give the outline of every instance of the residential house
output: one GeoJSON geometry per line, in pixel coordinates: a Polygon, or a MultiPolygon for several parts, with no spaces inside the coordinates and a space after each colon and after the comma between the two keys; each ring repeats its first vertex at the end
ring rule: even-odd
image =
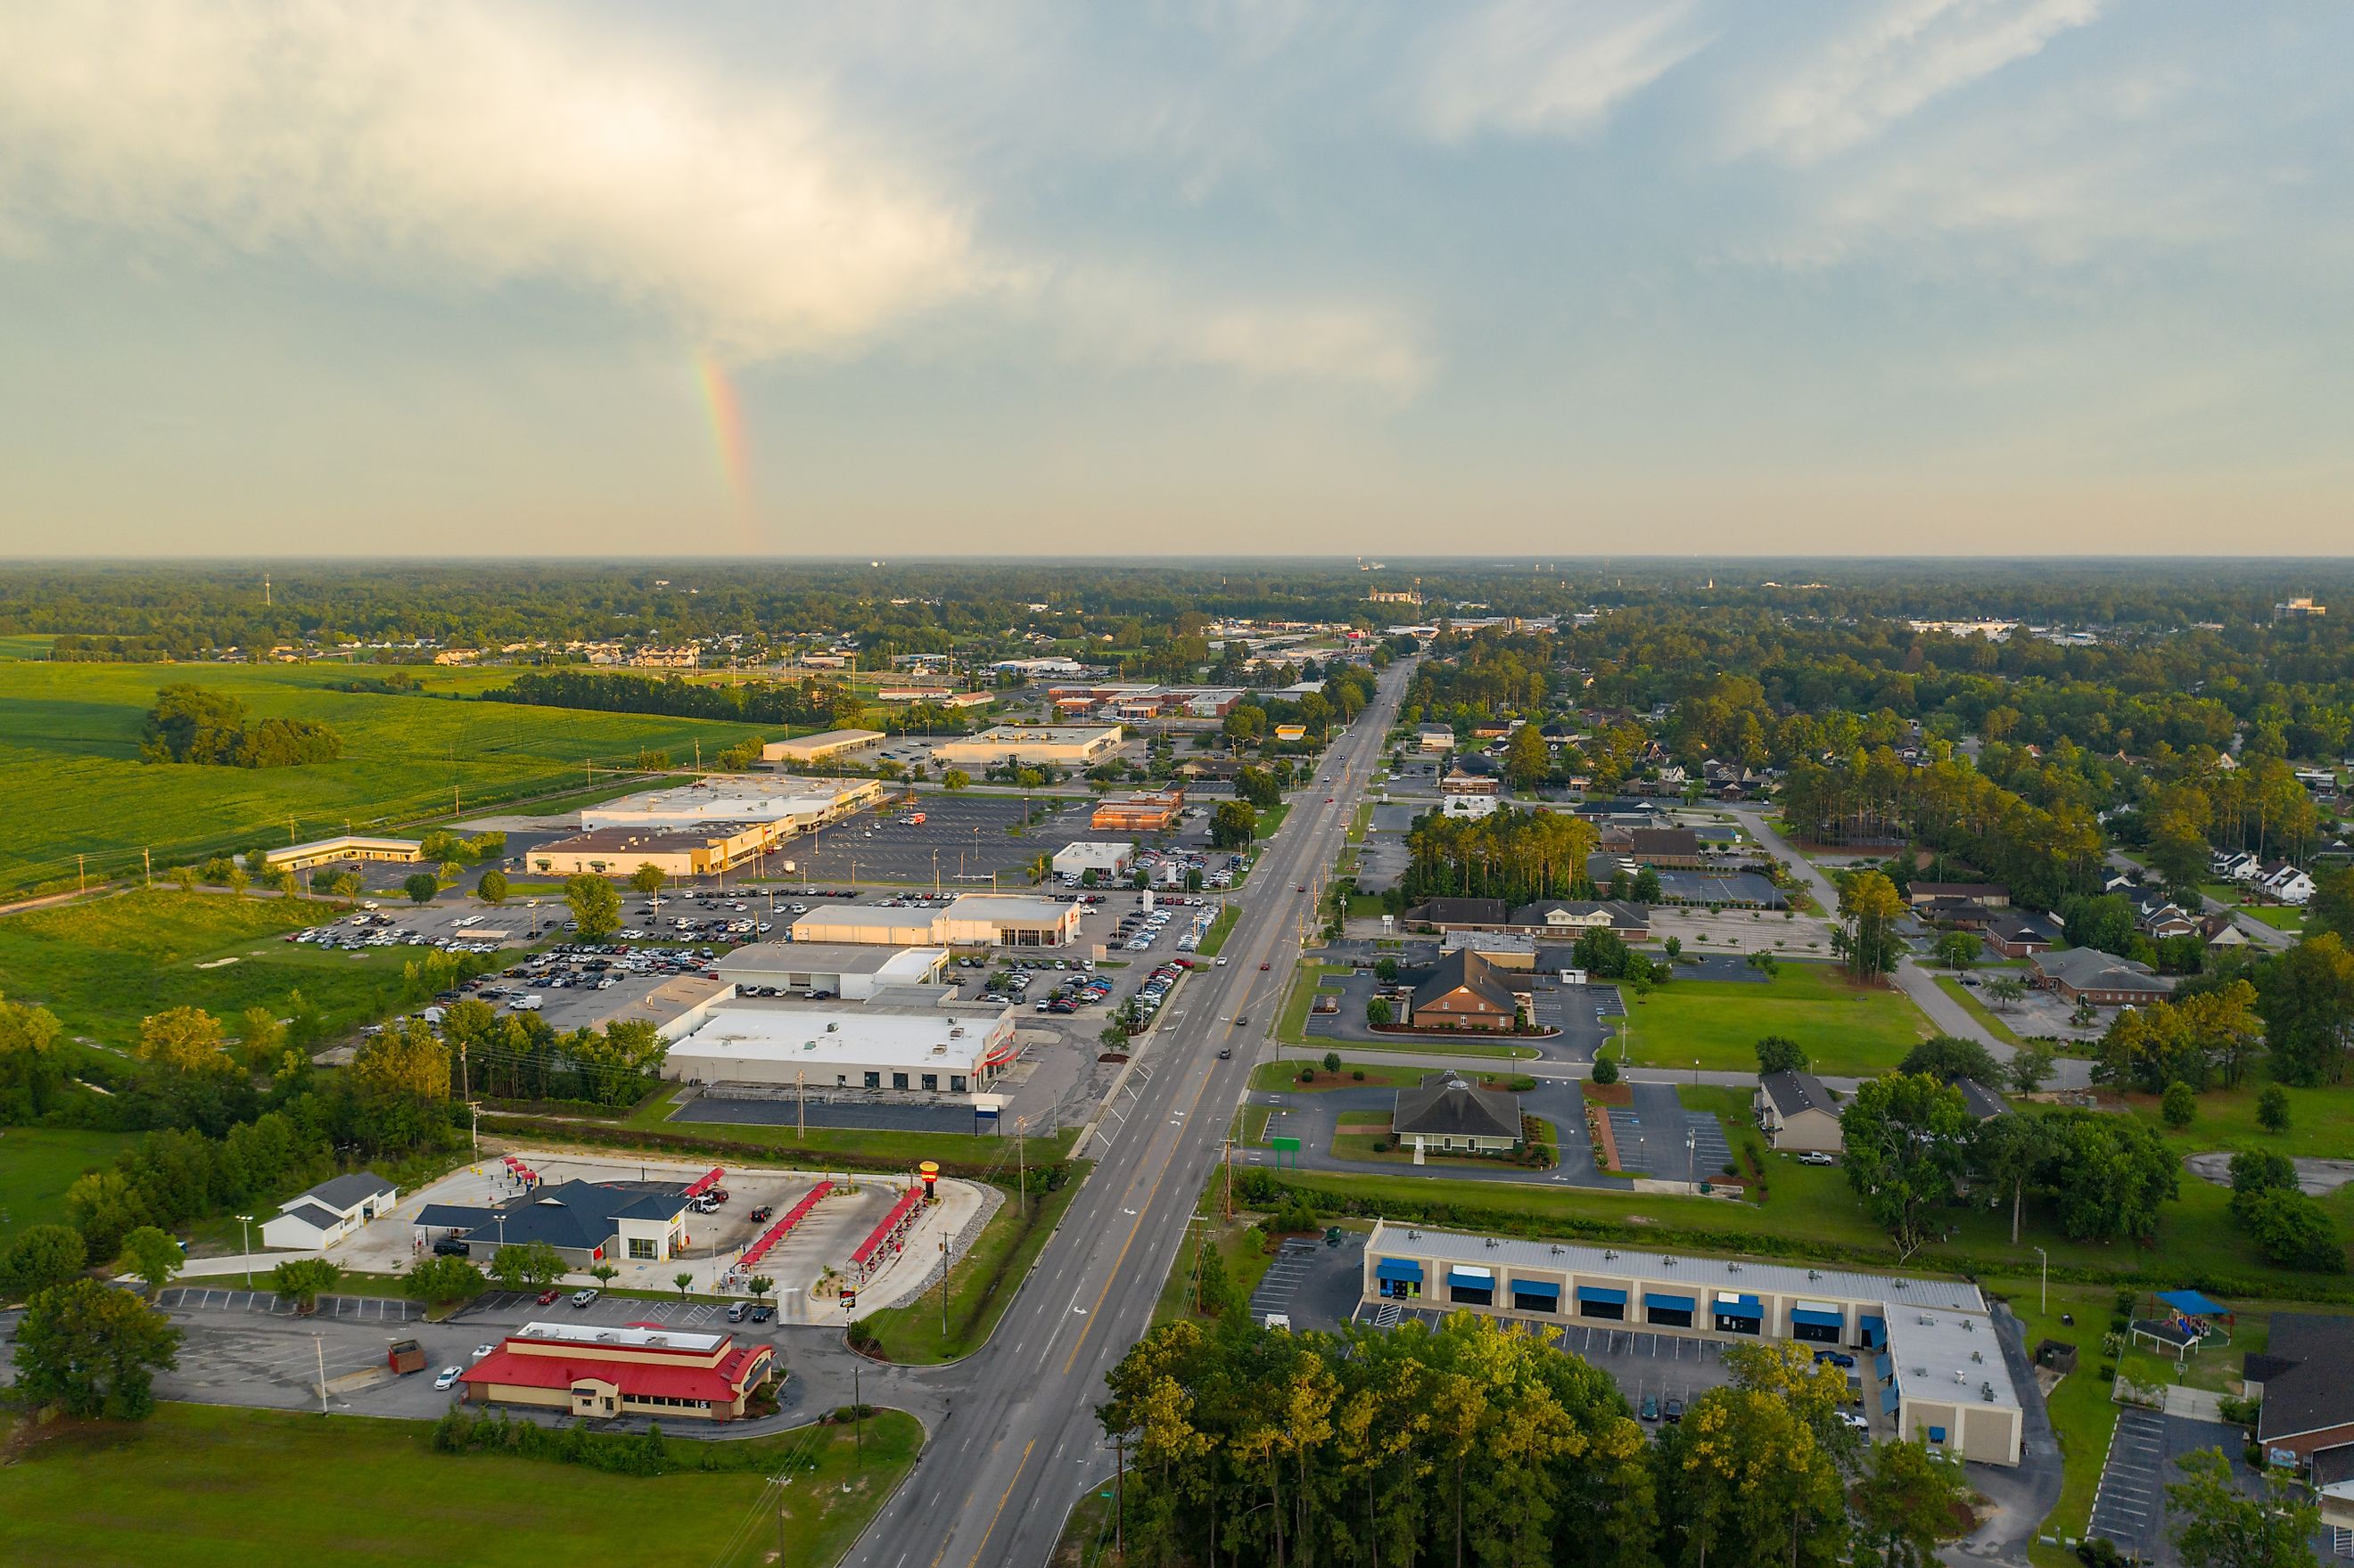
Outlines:
{"type": "Polygon", "coordinates": [[[2245,947],[2250,944],[2250,939],[2229,912],[2217,912],[2200,916],[2197,927],[2204,944],[2210,949],[2245,947]]]}
{"type": "Polygon", "coordinates": [[[2137,927],[2154,941],[2197,934],[2198,927],[2193,918],[2175,904],[2160,895],[2152,895],[2139,901],[2135,908],[2137,927]]]}
{"type": "Polygon", "coordinates": [[[2301,868],[2285,862],[2274,861],[2264,865],[2250,885],[2262,895],[2284,905],[2302,906],[2308,902],[2316,888],[2310,875],[2301,868]]]}
{"type": "Polygon", "coordinates": [[[2010,1113],[2010,1107],[2002,1094],[1996,1089],[1974,1079],[1956,1079],[1953,1086],[1962,1093],[1969,1113],[1975,1121],[1982,1123],[2010,1113]]]}
{"type": "Polygon", "coordinates": [[[2034,983],[2072,1001],[2088,1001],[2097,1005],[2147,1005],[2168,999],[2176,982],[2170,978],[2158,976],[2145,964],[2091,948],[2079,948],[2037,954],[2030,959],[2034,983]]]}
{"type": "Polygon", "coordinates": [[[2211,874],[2218,880],[2238,883],[2252,882],[2262,869],[2263,862],[2254,853],[2243,851],[2215,851],[2211,857],[2211,874]]]}
{"type": "Polygon", "coordinates": [[[1509,1153],[1521,1143],[1522,1121],[1518,1097],[1508,1092],[1475,1087],[1452,1070],[1426,1074],[1416,1086],[1397,1091],[1392,1131],[1401,1144],[1437,1151],[1509,1153]]]}
{"type": "Polygon", "coordinates": [[[1762,1075],[1752,1102],[1758,1126],[1766,1133],[1769,1144],[1776,1150],[1838,1152],[1844,1147],[1839,1112],[1834,1096],[1812,1073],[1782,1071],[1762,1075]]]}
{"type": "Polygon", "coordinates": [[[1505,923],[1509,928],[1536,936],[1569,938],[1593,928],[1609,929],[1628,943],[1649,938],[1649,906],[1628,901],[1546,899],[1523,905],[1511,909],[1505,923]]]}
{"type": "Polygon", "coordinates": [[[260,1228],[263,1247],[313,1251],[331,1246],[380,1214],[389,1213],[398,1199],[395,1186],[370,1171],[335,1177],[281,1203],[279,1213],[264,1221],[260,1228]]]}
{"type": "Polygon", "coordinates": [[[1495,967],[1470,950],[1459,950],[1444,956],[1426,979],[1413,989],[1408,1012],[1409,1022],[1417,1028],[1436,1028],[1504,1031],[1512,1028],[1520,1001],[1495,967]]]}

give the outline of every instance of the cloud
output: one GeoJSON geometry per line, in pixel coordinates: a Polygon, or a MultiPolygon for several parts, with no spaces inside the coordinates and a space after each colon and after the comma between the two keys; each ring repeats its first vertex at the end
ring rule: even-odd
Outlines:
{"type": "Polygon", "coordinates": [[[1692,26],[1693,0],[1588,0],[1567,5],[1535,0],[1496,0],[1475,16],[1437,32],[1418,96],[1423,128],[1442,141],[1458,142],[1486,132],[1525,136],[1575,134],[1594,130],[1619,105],[1706,46],[1709,37],[1692,26]]]}
{"type": "Polygon", "coordinates": [[[1860,146],[1934,101],[2036,53],[2059,34],[2094,22],[2105,0],[1902,0],[1874,8],[1865,20],[1754,101],[1735,137],[1740,152],[1764,152],[1800,164],[1819,160],[1860,146]]]}
{"type": "Polygon", "coordinates": [[[292,249],[333,264],[481,284],[544,279],[603,291],[665,311],[694,331],[754,353],[822,349],[859,338],[909,313],[985,287],[964,213],[835,127],[815,92],[745,88],[621,36],[557,25],[542,12],[418,3],[180,5],[152,0],[19,8],[0,29],[0,189],[18,221],[59,220],[152,235],[164,250],[189,245],[250,255],[292,249]]]}
{"type": "Polygon", "coordinates": [[[1040,302],[1063,323],[1066,344],[1077,358],[1124,365],[1162,364],[1230,372],[1251,380],[1308,380],[1357,386],[1403,398],[1419,390],[1431,372],[1430,357],[1413,324],[1394,310],[1352,302],[1255,302],[1201,297],[1160,278],[1135,270],[1084,268],[1043,285],[1040,302]]]}

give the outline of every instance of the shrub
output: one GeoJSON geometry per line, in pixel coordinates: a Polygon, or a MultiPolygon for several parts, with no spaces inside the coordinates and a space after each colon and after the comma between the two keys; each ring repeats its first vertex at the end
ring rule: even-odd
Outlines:
{"type": "Polygon", "coordinates": [[[2166,1088],[2161,1102],[2161,1118],[2168,1126],[2178,1129],[2189,1127],[2196,1118],[2196,1101],[2194,1092],[2188,1083],[2177,1079],[2166,1088]]]}
{"type": "Polygon", "coordinates": [[[1351,1075],[1354,1081],[1363,1082],[1366,1077],[1366,1073],[1363,1068],[1353,1069],[1351,1075]]]}
{"type": "Polygon", "coordinates": [[[1621,1075],[1616,1061],[1603,1054],[1596,1060],[1590,1079],[1595,1085],[1607,1086],[1617,1083],[1621,1075]]]}
{"type": "Polygon", "coordinates": [[[2278,1133],[2287,1130],[2291,1121],[2289,1102],[2285,1091],[2278,1084],[2267,1086],[2260,1095],[2257,1105],[2257,1118],[2260,1126],[2268,1132],[2278,1133]]]}

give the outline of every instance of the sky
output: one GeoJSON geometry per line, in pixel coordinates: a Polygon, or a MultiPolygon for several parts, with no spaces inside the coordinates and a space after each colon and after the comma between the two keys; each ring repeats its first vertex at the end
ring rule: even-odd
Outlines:
{"type": "Polygon", "coordinates": [[[2347,554],[2354,530],[2354,10],[2337,0],[1140,0],[1092,7],[1023,0],[445,4],[439,0],[0,0],[0,555],[1135,555],[2347,554]]]}

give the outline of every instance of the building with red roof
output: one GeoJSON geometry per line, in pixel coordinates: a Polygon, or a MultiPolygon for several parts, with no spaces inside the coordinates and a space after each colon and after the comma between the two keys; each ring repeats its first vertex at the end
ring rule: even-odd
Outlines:
{"type": "Polygon", "coordinates": [[[630,1415],[724,1421],[742,1417],[753,1391],[779,1377],[772,1345],[737,1343],[731,1334],[681,1331],[652,1324],[614,1326],[535,1322],[527,1324],[461,1374],[465,1398],[472,1404],[506,1404],[567,1411],[575,1415],[600,1419],[630,1415]]]}

